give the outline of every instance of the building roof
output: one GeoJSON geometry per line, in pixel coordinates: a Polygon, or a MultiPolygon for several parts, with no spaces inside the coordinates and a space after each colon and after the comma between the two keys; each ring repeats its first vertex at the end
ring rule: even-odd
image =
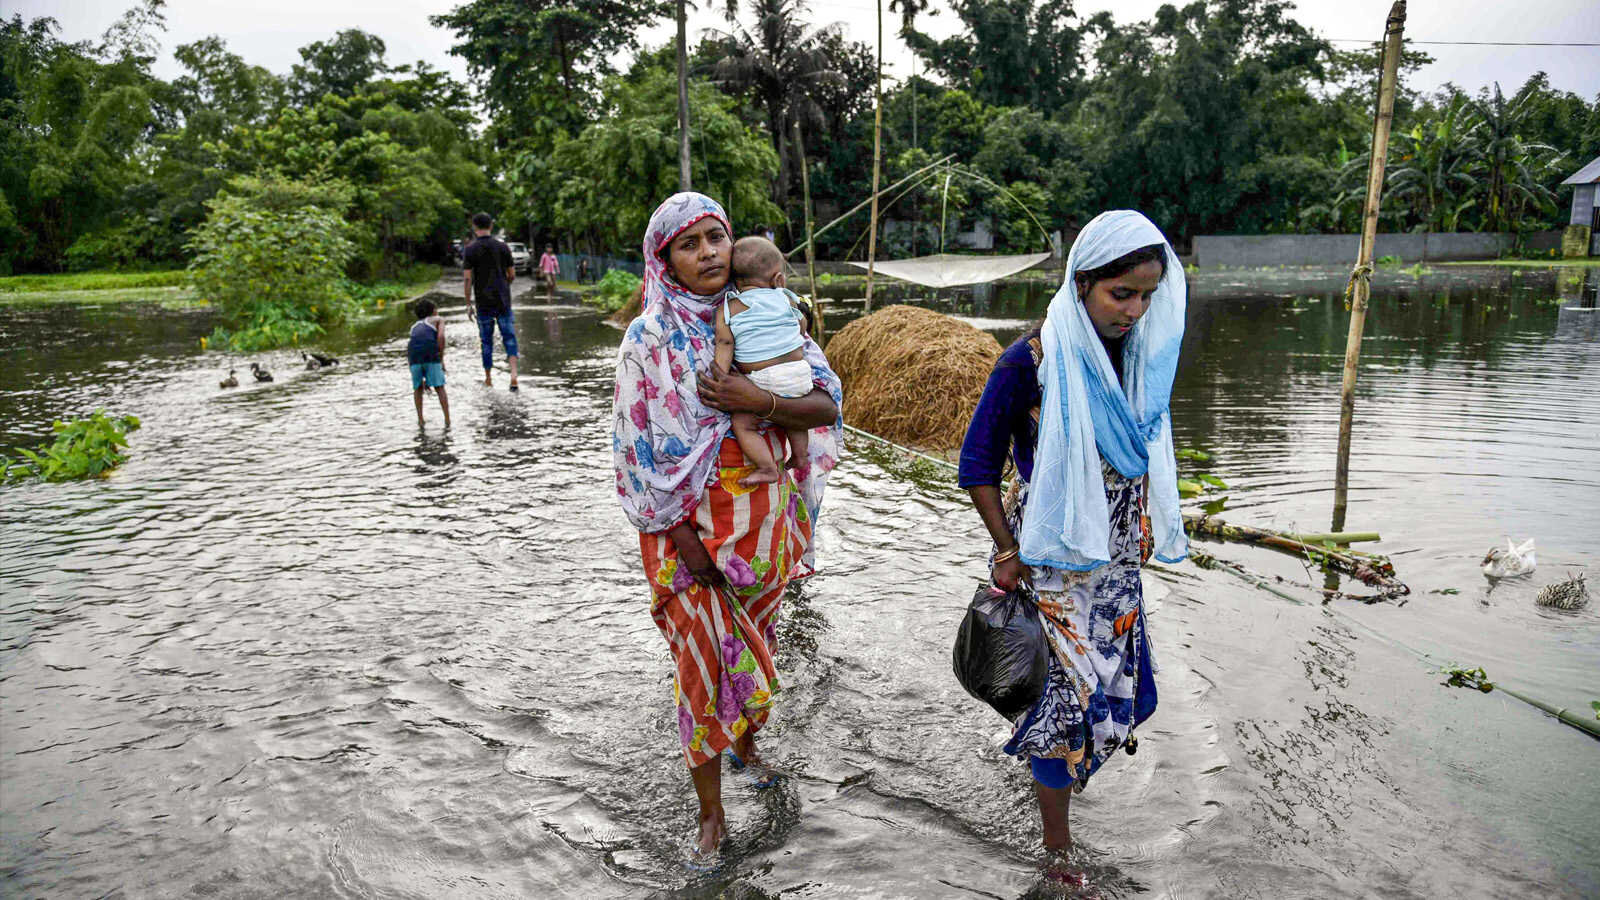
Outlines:
{"type": "Polygon", "coordinates": [[[1596,157],[1577,172],[1562,182],[1562,185],[1574,185],[1600,182],[1600,157],[1596,157]]]}

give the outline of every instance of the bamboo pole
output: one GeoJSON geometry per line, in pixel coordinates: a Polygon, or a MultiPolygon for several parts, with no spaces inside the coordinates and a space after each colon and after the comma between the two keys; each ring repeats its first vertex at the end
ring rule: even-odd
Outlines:
{"type": "Polygon", "coordinates": [[[1330,543],[1341,545],[1362,542],[1381,542],[1381,535],[1377,532],[1323,532],[1321,533],[1286,533],[1287,537],[1309,544],[1318,544],[1330,543]]]}
{"type": "Polygon", "coordinates": [[[1563,723],[1584,731],[1595,737],[1600,738],[1600,721],[1584,713],[1557,707],[1499,684],[1494,684],[1493,689],[1498,690],[1537,708],[1553,716],[1563,723]]]}
{"type": "MultiPolygon", "coordinates": [[[[874,197],[889,193],[929,170],[945,164],[954,157],[954,153],[947,155],[909,174],[895,183],[875,192],[874,197]]],[[[873,198],[862,201],[815,231],[815,237],[820,237],[834,227],[870,204],[873,198]]],[[[811,245],[810,240],[793,248],[784,255],[788,257],[811,245]]]]}
{"type": "Polygon", "coordinates": [[[1375,115],[1362,231],[1357,260],[1351,276],[1347,296],[1351,313],[1343,371],[1340,406],[1340,423],[1335,482],[1335,497],[1331,531],[1343,531],[1348,499],[1349,460],[1354,407],[1354,392],[1357,376],[1361,341],[1369,297],[1373,254],[1394,103],[1406,10],[1405,0],[1395,0],[1386,21],[1386,37],[1382,55],[1382,72],[1375,115]]]}
{"type": "Polygon", "coordinates": [[[871,209],[869,228],[868,265],[865,292],[865,313],[871,314],[872,306],[876,242],[879,210],[878,204],[881,164],[882,109],[882,53],[883,47],[882,24],[883,17],[882,0],[877,0],[877,58],[875,92],[875,117],[871,209]]]}
{"type": "Polygon", "coordinates": [[[1394,596],[1409,595],[1409,588],[1397,579],[1391,562],[1385,557],[1311,544],[1271,530],[1232,524],[1206,516],[1186,515],[1184,519],[1185,530],[1196,537],[1206,537],[1255,545],[1301,557],[1311,559],[1394,596]]]}
{"type": "Polygon", "coordinates": [[[945,252],[948,198],[948,191],[953,174],[953,167],[946,170],[941,207],[940,234],[940,247],[939,251],[941,255],[945,252]]]}
{"type": "Polygon", "coordinates": [[[809,187],[809,173],[805,155],[801,126],[797,118],[794,124],[794,134],[801,165],[803,192],[803,210],[806,235],[806,255],[808,287],[815,323],[815,332],[812,336],[820,348],[825,345],[825,317],[823,305],[816,291],[816,276],[814,264],[813,212],[809,187]]]}

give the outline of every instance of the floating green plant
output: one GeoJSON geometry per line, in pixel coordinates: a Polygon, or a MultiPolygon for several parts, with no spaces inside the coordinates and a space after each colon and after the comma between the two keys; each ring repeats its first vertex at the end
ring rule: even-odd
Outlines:
{"type": "Polygon", "coordinates": [[[68,422],[54,421],[53,428],[55,439],[51,444],[35,450],[15,448],[16,457],[0,454],[0,481],[8,482],[36,479],[52,482],[104,476],[126,460],[127,434],[141,426],[140,420],[135,416],[112,417],[98,410],[89,417],[68,422]]]}

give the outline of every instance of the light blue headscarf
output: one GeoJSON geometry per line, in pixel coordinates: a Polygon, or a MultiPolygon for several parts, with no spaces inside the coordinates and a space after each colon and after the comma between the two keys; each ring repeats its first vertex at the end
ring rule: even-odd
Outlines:
{"type": "Polygon", "coordinates": [[[1128,479],[1149,474],[1149,511],[1154,532],[1156,558],[1173,563],[1186,557],[1187,543],[1180,512],[1168,405],[1185,323],[1186,285],[1182,265],[1160,230],[1140,212],[1116,209],[1096,216],[1075,240],[1068,257],[1065,281],[1051,302],[1041,336],[1043,354],[1039,371],[1042,399],[1033,474],[1019,538],[1021,560],[1029,564],[1084,571],[1109,562],[1110,525],[1101,465],[1102,457],[1128,479]],[[1168,263],[1146,314],[1136,323],[1124,342],[1122,387],[1076,288],[1075,273],[1100,267],[1130,252],[1154,244],[1163,244],[1168,263]]]}

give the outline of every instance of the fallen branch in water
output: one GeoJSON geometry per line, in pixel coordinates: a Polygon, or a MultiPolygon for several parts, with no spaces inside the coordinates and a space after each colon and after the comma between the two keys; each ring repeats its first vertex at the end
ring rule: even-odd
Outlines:
{"type": "Polygon", "coordinates": [[[1378,593],[1368,595],[1347,593],[1339,590],[1302,585],[1278,575],[1267,576],[1253,571],[1239,564],[1221,559],[1191,547],[1187,558],[1199,568],[1225,571],[1277,596],[1299,604],[1306,604],[1305,600],[1288,594],[1276,588],[1273,584],[1286,584],[1304,588],[1321,594],[1325,600],[1346,599],[1372,604],[1391,600],[1403,595],[1382,590],[1378,593]]]}
{"type": "MultiPolygon", "coordinates": [[[[1205,515],[1185,515],[1184,520],[1185,530],[1193,536],[1250,544],[1295,555],[1341,573],[1379,590],[1381,595],[1375,599],[1359,598],[1367,602],[1410,594],[1410,588],[1397,579],[1392,563],[1384,556],[1328,546],[1333,540],[1320,544],[1313,544],[1290,535],[1256,527],[1236,525],[1205,515]]],[[[1336,539],[1340,534],[1321,535],[1336,539]]]]}

